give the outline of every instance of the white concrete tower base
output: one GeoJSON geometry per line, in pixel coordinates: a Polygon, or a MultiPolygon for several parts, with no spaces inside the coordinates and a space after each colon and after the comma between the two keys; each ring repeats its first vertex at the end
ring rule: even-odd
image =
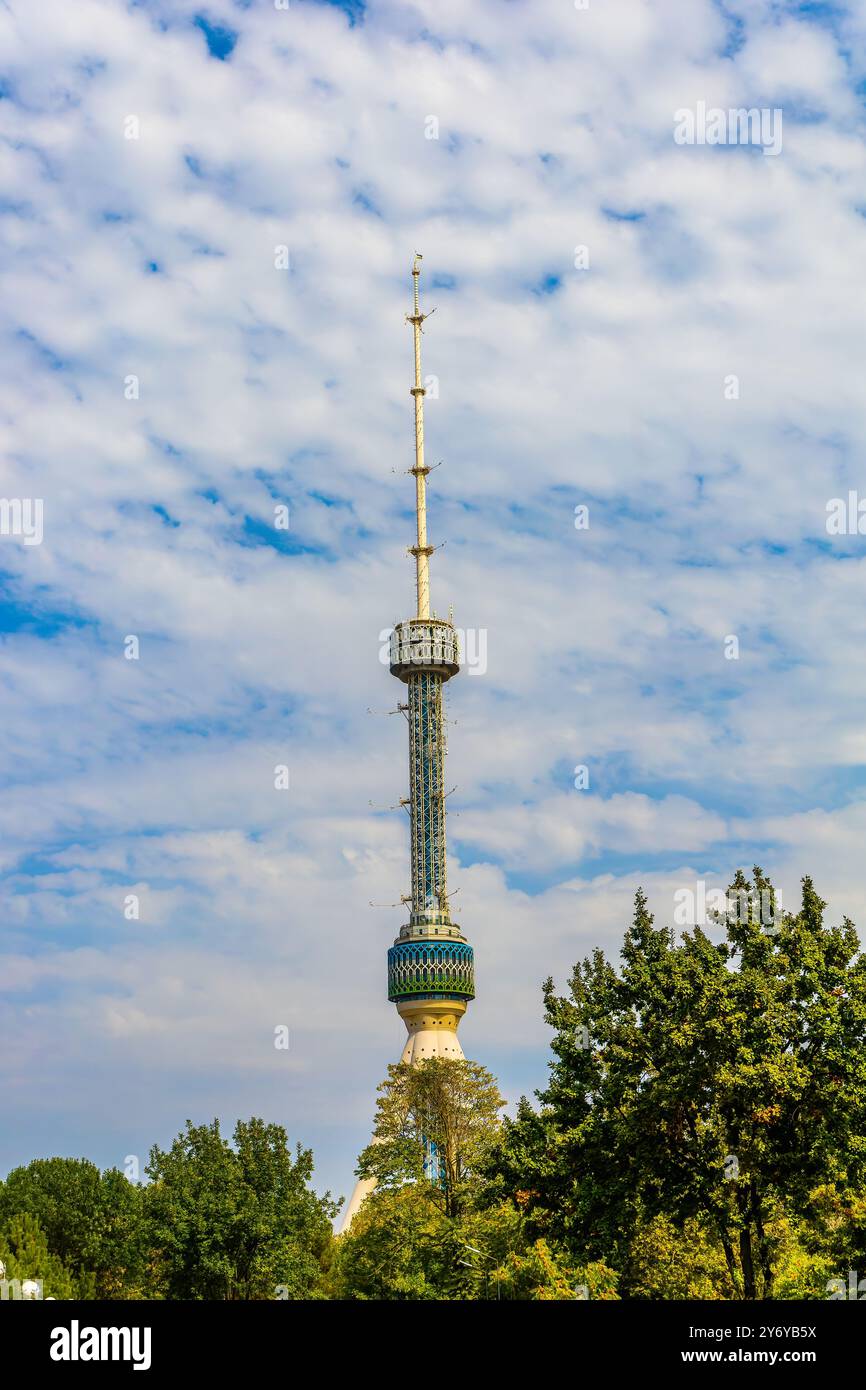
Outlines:
{"type": "Polygon", "coordinates": [[[343,1214],[338,1234],[344,1234],[348,1231],[352,1221],[366,1198],[375,1190],[376,1184],[375,1178],[358,1180],[349,1203],[343,1214]]]}

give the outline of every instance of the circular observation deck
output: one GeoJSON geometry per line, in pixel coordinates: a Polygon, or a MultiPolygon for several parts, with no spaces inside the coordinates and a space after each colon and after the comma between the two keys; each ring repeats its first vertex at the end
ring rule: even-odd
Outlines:
{"type": "Polygon", "coordinates": [[[415,618],[398,623],[392,632],[390,646],[390,672],[401,680],[408,681],[413,675],[423,672],[436,672],[446,681],[459,671],[459,645],[455,629],[449,621],[432,618],[419,619],[415,618]]]}

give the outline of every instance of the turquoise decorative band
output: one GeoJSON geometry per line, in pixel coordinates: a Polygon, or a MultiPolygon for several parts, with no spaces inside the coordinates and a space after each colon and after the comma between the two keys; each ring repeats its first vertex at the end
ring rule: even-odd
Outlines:
{"type": "Polygon", "coordinates": [[[388,997],[391,1002],[413,997],[442,997],[470,1000],[475,997],[473,947],[465,942],[434,942],[428,940],[395,944],[388,952],[388,997]]]}

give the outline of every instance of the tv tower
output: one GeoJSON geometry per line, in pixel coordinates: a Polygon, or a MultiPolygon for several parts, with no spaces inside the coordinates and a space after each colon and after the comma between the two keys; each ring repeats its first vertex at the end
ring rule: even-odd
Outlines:
{"type": "MultiPolygon", "coordinates": [[[[419,306],[420,254],[416,254],[413,266],[413,312],[405,317],[414,330],[414,378],[415,462],[409,472],[415,477],[416,541],[409,549],[416,566],[416,615],[397,624],[391,635],[390,673],[406,685],[407,703],[399,705],[409,724],[409,801],[411,876],[411,911],[388,953],[388,997],[404,1021],[408,1036],[400,1061],[411,1065],[431,1057],[464,1058],[456,1030],[470,1000],[474,998],[473,949],[451,917],[447,889],[444,765],[446,743],[442,688],[459,670],[458,640],[452,622],[430,612],[429,559],[435,547],[428,545],[426,495],[429,468],[425,463],[421,336],[425,317],[419,306]]],[[[357,1184],[340,1229],[347,1230],[358,1208],[376,1183],[366,1178],[357,1184]]]]}

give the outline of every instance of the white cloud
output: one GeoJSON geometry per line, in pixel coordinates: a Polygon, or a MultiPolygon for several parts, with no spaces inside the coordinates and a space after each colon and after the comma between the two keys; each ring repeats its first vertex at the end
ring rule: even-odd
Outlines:
{"type": "Polygon", "coordinates": [[[545,1077],[538,983],[599,943],[614,951],[642,881],[665,917],[683,875],[719,878],[756,857],[794,894],[804,871],[839,911],[856,909],[863,730],[862,538],[827,538],[825,502],[866,483],[862,467],[863,149],[855,13],[833,30],[792,14],[776,24],[760,2],[727,5],[741,33],[711,3],[509,4],[374,5],[354,28],[334,6],[208,6],[208,16],[239,31],[229,63],[211,58],[187,0],[124,9],[105,0],[14,2],[0,12],[8,86],[0,157],[8,263],[0,407],[7,495],[45,499],[45,543],[35,548],[0,539],[10,613],[2,638],[0,744],[9,784],[0,799],[11,1015],[5,1065],[28,1097],[0,1156],[7,1164],[72,1144],[106,1162],[175,1131],[187,1116],[264,1110],[319,1147],[328,1179],[346,1188],[384,1064],[398,1053],[400,1025],[384,1001],[384,951],[401,918],[394,907],[409,876],[402,813],[382,814],[405,790],[405,731],[379,651],[379,633],[411,603],[410,340],[404,324],[411,252],[424,251],[425,369],[440,379],[426,410],[431,476],[434,602],[488,635],[488,673],[462,676],[449,693],[455,907],[477,950],[480,993],[462,1029],[470,1052],[496,1064],[507,1092],[545,1077]],[[674,145],[673,111],[697,102],[783,106],[783,154],[674,145]],[[265,544],[276,502],[291,505],[290,550],[265,544]],[[280,1071],[269,1035],[284,1020],[297,1040],[280,1071]],[[129,924],[119,904],[139,886],[145,914],[129,924]],[[570,789],[575,764],[590,766],[590,791],[570,789]],[[273,767],[290,765],[291,791],[274,791],[273,767]],[[590,505],[590,530],[574,531],[574,505],[590,505]],[[126,635],[140,636],[140,661],[123,659],[126,635]],[[723,657],[729,633],[740,637],[740,661],[723,657]],[[274,269],[278,245],[290,248],[291,271],[274,269]],[[574,268],[575,246],[589,247],[590,270],[574,268]],[[140,118],[140,139],[123,138],[128,115],[140,118]]]}

